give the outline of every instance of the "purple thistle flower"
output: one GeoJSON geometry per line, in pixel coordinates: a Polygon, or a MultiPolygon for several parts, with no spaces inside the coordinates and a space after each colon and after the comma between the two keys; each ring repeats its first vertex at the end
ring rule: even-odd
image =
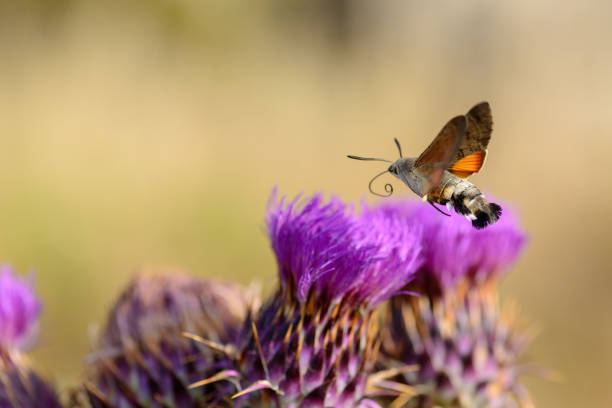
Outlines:
{"type": "Polygon", "coordinates": [[[266,219],[271,243],[277,259],[280,282],[279,290],[263,305],[256,317],[246,325],[238,367],[243,376],[243,390],[236,395],[238,406],[252,406],[257,403],[291,407],[312,407],[325,406],[344,407],[373,406],[373,402],[366,399],[366,382],[375,362],[377,330],[373,311],[376,306],[396,293],[410,281],[419,265],[420,231],[400,221],[391,213],[364,206],[361,215],[335,197],[325,203],[319,194],[300,202],[298,198],[286,204],[284,199],[277,201],[273,191],[266,219]]]}
{"type": "Polygon", "coordinates": [[[304,303],[312,293],[332,303],[348,297],[355,305],[366,304],[372,307],[393,295],[398,288],[410,281],[419,265],[420,229],[411,227],[385,208],[371,210],[364,204],[361,216],[356,215],[353,209],[334,197],[326,204],[319,194],[302,203],[297,199],[285,205],[284,199],[277,201],[274,190],[266,219],[272,248],[276,255],[282,288],[289,296],[295,295],[299,302],[304,303]]]}
{"type": "Polygon", "coordinates": [[[220,380],[233,378],[229,356],[235,348],[234,344],[247,313],[250,297],[245,289],[233,284],[196,278],[182,275],[139,276],[128,286],[113,306],[98,345],[90,357],[89,378],[85,388],[93,407],[164,407],[168,406],[195,407],[218,406],[233,388],[227,391],[228,383],[220,380]],[[226,374],[215,381],[196,387],[191,387],[195,383],[220,372],[226,374]]]}
{"type": "Polygon", "coordinates": [[[3,265],[0,269],[0,408],[59,408],[60,404],[55,391],[53,387],[30,368],[22,355],[24,348],[33,342],[37,330],[38,320],[42,307],[40,302],[35,295],[32,288],[32,283],[13,274],[12,269],[3,265]]]}
{"type": "Polygon", "coordinates": [[[22,349],[29,345],[36,333],[38,326],[38,318],[42,309],[42,305],[33,292],[32,283],[20,277],[15,276],[9,266],[4,265],[0,267],[0,347],[7,349],[15,348],[22,349]]]}
{"type": "Polygon", "coordinates": [[[500,276],[515,262],[526,242],[525,234],[518,225],[510,207],[506,205],[504,215],[498,222],[485,229],[474,229],[461,214],[452,213],[450,217],[443,216],[434,209],[421,203],[396,201],[381,205],[384,210],[396,213],[408,223],[421,226],[423,233],[423,267],[417,277],[424,290],[432,290],[431,285],[443,292],[454,288],[460,281],[467,280],[478,285],[492,278],[500,276]]]}
{"type": "Polygon", "coordinates": [[[400,214],[406,222],[422,226],[423,237],[423,265],[408,288],[422,295],[418,297],[396,296],[390,302],[387,325],[383,339],[383,349],[387,363],[394,360],[409,365],[416,365],[416,369],[402,374],[398,380],[412,387],[418,396],[408,402],[408,407],[481,407],[530,406],[528,395],[518,380],[517,359],[527,343],[527,336],[516,329],[513,321],[504,318],[500,310],[497,292],[497,278],[503,275],[520,253],[527,239],[506,205],[505,213],[498,223],[477,231],[461,216],[444,217],[432,208],[419,203],[393,202],[382,205],[388,211],[400,214]]]}

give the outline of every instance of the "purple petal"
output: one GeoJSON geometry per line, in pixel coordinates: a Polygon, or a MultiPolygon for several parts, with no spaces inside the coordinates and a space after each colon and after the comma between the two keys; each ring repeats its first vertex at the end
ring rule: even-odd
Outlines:
{"type": "Polygon", "coordinates": [[[284,199],[277,200],[273,191],[266,218],[271,244],[277,258],[282,288],[294,291],[297,300],[304,302],[312,291],[332,301],[347,297],[356,303],[366,302],[371,307],[391,296],[410,281],[420,265],[419,259],[421,235],[420,228],[411,226],[393,212],[381,207],[372,209],[364,205],[361,215],[357,215],[352,207],[333,197],[326,204],[320,194],[305,200],[296,199],[286,204],[284,199]]]}
{"type": "Polygon", "coordinates": [[[388,202],[380,206],[388,211],[397,213],[407,223],[421,226],[423,235],[423,256],[424,266],[422,273],[435,280],[442,289],[453,288],[461,279],[468,277],[479,283],[491,277],[503,274],[518,257],[526,241],[526,237],[508,205],[503,205],[504,213],[498,222],[481,230],[475,229],[462,215],[454,213],[449,217],[443,216],[434,209],[419,202],[398,201],[388,202]]]}
{"type": "Polygon", "coordinates": [[[25,347],[33,338],[37,328],[38,318],[42,308],[40,301],[36,297],[32,287],[32,283],[21,277],[14,275],[12,269],[5,265],[0,267],[0,346],[8,348],[14,347],[19,348],[25,347]]]}

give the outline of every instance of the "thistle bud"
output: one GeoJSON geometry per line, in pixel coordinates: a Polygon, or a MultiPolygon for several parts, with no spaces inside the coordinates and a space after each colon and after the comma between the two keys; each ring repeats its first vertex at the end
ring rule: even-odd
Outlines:
{"type": "Polygon", "coordinates": [[[229,368],[231,364],[222,349],[231,350],[235,348],[236,336],[246,316],[250,296],[245,289],[232,284],[180,275],[162,276],[138,276],[124,291],[114,305],[95,351],[90,355],[89,380],[85,386],[93,407],[203,407],[214,406],[230,392],[223,389],[229,385],[221,381],[198,387],[190,387],[196,381],[229,368]]]}

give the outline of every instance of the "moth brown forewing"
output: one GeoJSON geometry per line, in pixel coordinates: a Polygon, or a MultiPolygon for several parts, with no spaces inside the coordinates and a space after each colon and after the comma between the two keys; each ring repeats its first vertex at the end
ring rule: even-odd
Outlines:
{"type": "Polygon", "coordinates": [[[385,184],[385,194],[376,193],[372,188],[372,182],[381,175],[389,172],[399,179],[415,193],[443,214],[448,215],[434,204],[445,205],[449,211],[454,208],[456,212],[465,215],[472,223],[474,227],[480,229],[496,222],[503,211],[497,203],[489,203],[477,187],[466,178],[479,171],[483,166],[492,132],[492,117],[489,102],[481,102],[473,107],[467,114],[455,117],[446,124],[426,149],[416,158],[404,158],[398,139],[394,139],[400,155],[399,159],[394,162],[385,159],[371,158],[349,155],[349,159],[392,162],[388,169],[376,175],[369,183],[369,191],[376,195],[387,197],[393,193],[393,187],[389,184],[385,184]]]}

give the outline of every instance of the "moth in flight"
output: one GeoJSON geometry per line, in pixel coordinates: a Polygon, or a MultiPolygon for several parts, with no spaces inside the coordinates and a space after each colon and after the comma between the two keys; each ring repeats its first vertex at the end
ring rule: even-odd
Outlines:
{"type": "Polygon", "coordinates": [[[488,202],[479,189],[466,178],[479,171],[483,166],[492,132],[492,117],[489,102],[481,102],[469,110],[467,114],[458,116],[452,119],[445,125],[432,142],[418,158],[404,158],[398,139],[394,139],[399,151],[400,158],[394,162],[385,159],[361,157],[352,155],[347,156],[355,160],[382,161],[392,163],[387,170],[376,175],[369,183],[369,189],[374,195],[389,196],[393,193],[393,187],[389,184],[385,185],[385,195],[374,192],[372,188],[373,181],[381,175],[389,172],[399,179],[415,193],[443,214],[448,215],[437,207],[435,203],[445,205],[449,211],[454,208],[456,212],[466,216],[475,228],[480,229],[496,222],[501,215],[502,209],[498,204],[488,202]]]}

